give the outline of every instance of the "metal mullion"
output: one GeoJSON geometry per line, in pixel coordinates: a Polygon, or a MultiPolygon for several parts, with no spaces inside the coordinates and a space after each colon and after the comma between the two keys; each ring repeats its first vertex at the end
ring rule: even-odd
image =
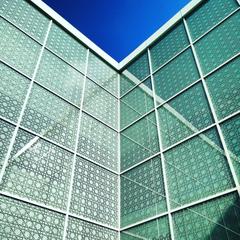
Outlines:
{"type": "Polygon", "coordinates": [[[174,236],[173,223],[172,217],[170,211],[171,207],[170,206],[170,201],[168,189],[168,185],[167,178],[165,162],[164,156],[162,150],[162,145],[161,138],[160,123],[157,108],[156,96],[155,85],[154,81],[153,76],[151,57],[150,49],[148,48],[147,47],[149,65],[151,77],[152,86],[153,90],[153,94],[154,104],[155,114],[157,126],[157,130],[158,136],[159,145],[161,160],[160,158],[161,163],[163,176],[164,188],[165,191],[167,208],[168,216],[170,231],[170,235],[172,240],[176,239],[175,238],[174,236]]]}
{"type": "Polygon", "coordinates": [[[17,125],[17,123],[10,120],[0,115],[0,120],[1,120],[10,124],[14,126],[15,128],[17,125]]]}
{"type": "Polygon", "coordinates": [[[184,17],[183,20],[186,32],[191,45],[192,51],[194,56],[195,62],[197,66],[198,71],[201,77],[202,83],[206,96],[209,106],[211,110],[214,121],[215,121],[217,130],[225,153],[230,170],[232,174],[235,185],[238,189],[238,193],[240,197],[240,190],[237,176],[231,159],[225,140],[221,129],[219,124],[218,120],[213,103],[210,96],[207,85],[204,78],[204,75],[201,68],[200,62],[199,60],[194,46],[192,40],[188,27],[188,26],[186,21],[184,17]]]}
{"type": "Polygon", "coordinates": [[[217,122],[220,124],[221,124],[226,121],[231,119],[232,118],[233,118],[239,114],[240,114],[240,110],[239,110],[235,112],[222,119],[217,122]]]}
{"type": "Polygon", "coordinates": [[[193,41],[191,42],[194,44],[200,40],[204,37],[209,33],[219,26],[220,25],[227,20],[233,15],[240,9],[240,7],[237,8],[232,12],[225,17],[221,20],[208,30],[196,39],[193,41]]]}
{"type": "Polygon", "coordinates": [[[79,116],[77,130],[75,146],[73,159],[71,173],[70,185],[69,190],[67,204],[67,208],[65,218],[63,236],[63,240],[65,240],[67,237],[67,233],[69,218],[70,207],[72,196],[73,187],[75,172],[76,163],[77,159],[77,152],[79,139],[81,123],[82,115],[82,110],[85,91],[86,82],[87,78],[86,74],[87,74],[88,65],[89,57],[89,48],[87,51],[86,62],[84,79],[82,91],[82,96],[80,108],[79,112],[79,116]]]}
{"type": "Polygon", "coordinates": [[[42,43],[34,37],[29,34],[22,29],[16,25],[11,21],[5,17],[1,15],[0,18],[4,19],[6,21],[21,32],[25,35],[30,38],[41,46],[43,46],[44,43],[42,43]]]}
{"type": "Polygon", "coordinates": [[[161,65],[156,69],[152,72],[152,75],[156,74],[156,72],[157,72],[163,68],[178,57],[180,55],[184,52],[186,51],[191,47],[189,43],[187,46],[182,49],[182,50],[177,53],[172,57],[164,63],[161,65]]]}
{"type": "Polygon", "coordinates": [[[29,85],[25,99],[18,119],[17,125],[13,133],[9,146],[2,168],[0,174],[0,185],[2,182],[3,176],[7,167],[10,156],[17,134],[19,128],[29,99],[32,89],[35,79],[40,63],[47,40],[50,30],[52,24],[52,20],[50,20],[43,44],[40,52],[38,58],[33,74],[31,81],[29,85]]]}

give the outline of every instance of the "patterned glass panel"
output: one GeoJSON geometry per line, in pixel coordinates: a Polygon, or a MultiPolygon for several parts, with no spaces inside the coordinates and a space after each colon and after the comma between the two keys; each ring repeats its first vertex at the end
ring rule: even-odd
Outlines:
{"type": "Polygon", "coordinates": [[[73,37],[68,33],[66,32],[56,24],[53,24],[50,31],[47,42],[46,46],[66,61],[79,70],[83,72],[85,71],[86,59],[87,53],[87,49],[80,44],[80,42],[73,37]]]}
{"type": "Polygon", "coordinates": [[[38,85],[34,85],[23,117],[22,124],[23,126],[32,130],[52,140],[69,148],[74,149],[75,145],[76,136],[76,132],[78,120],[79,110],[58,97],[52,94],[38,85]]]}
{"type": "Polygon", "coordinates": [[[39,69],[36,76],[36,81],[65,98],[76,105],[80,105],[81,99],[82,91],[84,76],[50,52],[45,50],[42,57],[39,69]]]}
{"type": "Polygon", "coordinates": [[[152,65],[153,71],[164,64],[165,63],[175,55],[189,45],[188,39],[183,24],[179,24],[174,28],[169,31],[165,36],[161,37],[153,47],[151,47],[150,52],[151,50],[151,55],[152,65]]]}
{"type": "Polygon", "coordinates": [[[224,122],[221,126],[229,152],[231,159],[235,168],[235,170],[239,180],[240,182],[240,116],[238,113],[238,115],[224,122]]]}
{"type": "Polygon", "coordinates": [[[219,119],[221,119],[239,110],[240,110],[240,57],[239,57],[229,63],[216,72],[209,76],[206,80],[207,85],[217,113],[219,119]]]}
{"type": "Polygon", "coordinates": [[[210,1],[206,1],[201,5],[200,5],[198,9],[193,12],[188,18],[187,16],[187,21],[193,40],[197,39],[199,37],[206,32],[216,24],[220,22],[222,19],[235,10],[238,6],[237,1],[235,0],[208,0],[210,1]]]}
{"type": "Polygon", "coordinates": [[[183,205],[228,189],[234,187],[234,184],[229,166],[223,150],[221,146],[219,146],[219,138],[215,129],[211,129],[205,133],[205,132],[175,147],[164,153],[164,155],[166,162],[166,169],[168,181],[168,185],[170,200],[170,204],[172,208],[178,207],[183,205]]]}
{"type": "Polygon", "coordinates": [[[64,226],[64,215],[48,210],[15,200],[2,196],[0,196],[0,222],[1,226],[0,231],[0,238],[3,240],[11,239],[12,240],[41,240],[58,240],[62,238],[64,226]]]}
{"type": "Polygon", "coordinates": [[[0,120],[0,172],[2,167],[2,166],[4,162],[8,149],[12,136],[13,132],[15,128],[14,126],[2,120],[0,120]]]}
{"type": "Polygon", "coordinates": [[[203,38],[195,44],[196,49],[203,71],[205,74],[209,72],[236,54],[240,52],[240,27],[239,29],[240,23],[240,11],[239,11],[225,21],[219,26],[209,33],[203,38]]]}
{"type": "Polygon", "coordinates": [[[151,156],[159,151],[159,147],[157,129],[155,116],[155,112],[153,112],[126,129],[122,132],[121,143],[121,166],[122,170],[123,170],[137,163],[147,157],[151,156]]]}
{"type": "Polygon", "coordinates": [[[153,240],[171,240],[170,234],[169,225],[167,217],[163,217],[158,219],[145,223],[129,229],[125,230],[121,233],[121,240],[138,240],[142,239],[153,240]]]}
{"type": "Polygon", "coordinates": [[[160,158],[156,158],[152,159],[121,175],[121,226],[123,227],[153,216],[166,211],[165,190],[164,191],[163,176],[161,166],[161,162],[160,158]]]}
{"type": "Polygon", "coordinates": [[[43,43],[48,27],[50,20],[43,14],[30,4],[29,5],[29,1],[23,0],[1,0],[0,11],[0,15],[4,16],[7,19],[15,25],[40,42],[43,43]]]}
{"type": "Polygon", "coordinates": [[[2,63],[0,63],[0,83],[1,81],[0,88],[0,115],[6,118],[15,122],[17,122],[18,118],[20,114],[25,97],[26,96],[30,81],[2,63]]]}
{"type": "Polygon", "coordinates": [[[161,69],[158,72],[154,74],[154,80],[155,84],[156,94],[160,99],[156,99],[161,104],[162,100],[166,100],[192,83],[198,79],[199,79],[199,75],[194,59],[191,49],[188,49],[161,69]]]}
{"type": "Polygon", "coordinates": [[[84,113],[83,113],[81,121],[81,127],[79,139],[78,150],[79,153],[88,158],[89,158],[97,163],[101,164],[106,167],[116,171],[118,170],[118,165],[117,161],[118,157],[118,135],[115,131],[104,125],[100,122],[91,117],[84,113]]]}
{"type": "Polygon", "coordinates": [[[1,60],[5,61],[9,64],[14,67],[31,77],[34,71],[40,52],[41,46],[34,41],[19,30],[6,21],[0,17],[0,52],[1,60]]]}
{"type": "Polygon", "coordinates": [[[147,79],[146,81],[135,88],[126,95],[125,96],[121,98],[121,106],[123,103],[123,106],[121,112],[121,126],[122,128],[126,126],[139,117],[145,114],[154,108],[153,96],[151,84],[151,80],[147,79]],[[149,82],[150,80],[150,84],[146,85],[145,82],[149,82]],[[137,114],[131,114],[132,111],[136,113],[137,114]],[[125,113],[124,110],[128,110],[125,113]],[[134,115],[136,116],[134,119],[134,115]]]}
{"type": "Polygon", "coordinates": [[[123,73],[123,74],[120,75],[120,94],[121,96],[127,92],[131,89],[136,85],[136,83],[132,81],[130,77],[129,77],[123,73]]]}
{"type": "Polygon", "coordinates": [[[139,57],[128,67],[127,66],[127,71],[132,74],[135,78],[140,81],[142,80],[150,74],[149,64],[148,61],[148,57],[147,53],[145,53],[139,57]]]}
{"type": "Polygon", "coordinates": [[[240,237],[240,203],[239,198],[235,192],[234,194],[230,194],[195,206],[178,212],[173,215],[173,218],[175,237],[176,240],[184,240],[188,239],[203,240],[203,239],[210,240],[238,240],[240,237]]]}
{"type": "Polygon", "coordinates": [[[87,240],[119,240],[118,237],[118,233],[112,230],[84,221],[71,217],[69,219],[68,225],[67,236],[67,240],[82,240],[80,239],[87,240]]]}
{"type": "Polygon", "coordinates": [[[118,128],[118,102],[117,98],[116,98],[110,94],[93,82],[91,80],[87,79],[84,97],[83,109],[105,123],[116,129],[118,128]]]}
{"type": "Polygon", "coordinates": [[[200,82],[186,91],[158,109],[159,116],[160,122],[161,135],[164,149],[187,137],[212,124],[213,120],[203,88],[200,82]]]}
{"type": "Polygon", "coordinates": [[[93,80],[116,96],[118,96],[118,76],[117,72],[99,58],[93,54],[91,52],[89,56],[88,72],[88,76],[93,80]]]}
{"type": "Polygon", "coordinates": [[[70,153],[40,138],[22,130],[19,130],[11,154],[11,158],[9,159],[9,163],[6,169],[0,189],[28,199],[61,209],[66,209],[69,190],[73,155],[70,153]]]}
{"type": "Polygon", "coordinates": [[[77,157],[76,162],[72,196],[70,212],[74,213],[83,217],[103,223],[109,225],[113,227],[117,227],[118,225],[118,176],[110,172],[95,164],[81,158],[77,157]]]}

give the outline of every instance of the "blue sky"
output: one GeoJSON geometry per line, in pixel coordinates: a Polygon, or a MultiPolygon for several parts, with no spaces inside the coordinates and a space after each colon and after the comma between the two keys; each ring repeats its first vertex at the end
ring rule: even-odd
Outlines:
{"type": "Polygon", "coordinates": [[[109,0],[43,0],[46,3],[96,44],[116,60],[120,61],[130,53],[152,34],[184,6],[190,1],[188,0],[109,0]]]}

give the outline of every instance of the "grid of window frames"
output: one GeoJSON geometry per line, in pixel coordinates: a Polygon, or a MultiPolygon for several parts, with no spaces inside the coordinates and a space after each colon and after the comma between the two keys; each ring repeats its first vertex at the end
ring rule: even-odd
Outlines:
{"type": "Polygon", "coordinates": [[[118,126],[118,73],[60,26],[26,0],[2,0],[0,6],[0,154],[0,239],[40,239],[44,240],[75,239],[95,239],[118,240],[119,219],[118,162],[119,135],[118,126]]]}
{"type": "Polygon", "coordinates": [[[205,0],[189,14],[184,17],[128,65],[121,75],[120,81],[121,161],[121,240],[160,239],[164,240],[209,239],[234,240],[240,238],[240,201],[239,197],[240,189],[240,96],[240,14],[239,3],[235,0],[205,0]]]}

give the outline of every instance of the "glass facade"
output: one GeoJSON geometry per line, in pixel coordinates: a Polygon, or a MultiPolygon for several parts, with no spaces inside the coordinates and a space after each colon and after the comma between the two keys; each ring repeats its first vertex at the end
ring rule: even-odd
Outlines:
{"type": "Polygon", "coordinates": [[[18,239],[65,240],[89,239],[98,240],[190,240],[194,239],[225,240],[240,240],[240,57],[240,9],[238,0],[204,0],[185,15],[120,70],[115,68],[102,57],[35,5],[26,0],[2,0],[0,4],[0,195],[0,238],[6,240],[18,239]]]}

